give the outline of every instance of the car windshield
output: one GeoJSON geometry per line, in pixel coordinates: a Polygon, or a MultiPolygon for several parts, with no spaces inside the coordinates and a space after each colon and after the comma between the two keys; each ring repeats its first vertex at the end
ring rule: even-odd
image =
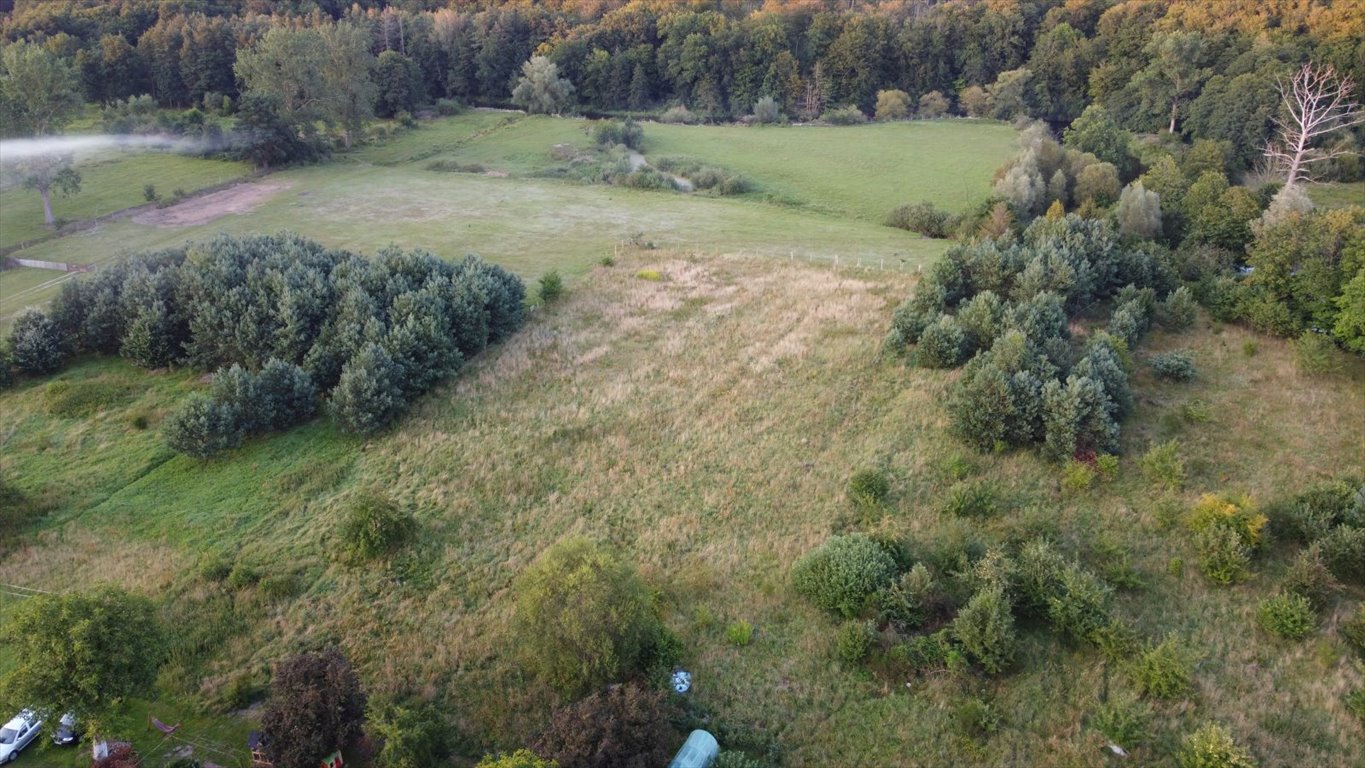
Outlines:
{"type": "Polygon", "coordinates": [[[12,744],[17,736],[17,731],[10,728],[0,729],[0,744],[12,744]]]}

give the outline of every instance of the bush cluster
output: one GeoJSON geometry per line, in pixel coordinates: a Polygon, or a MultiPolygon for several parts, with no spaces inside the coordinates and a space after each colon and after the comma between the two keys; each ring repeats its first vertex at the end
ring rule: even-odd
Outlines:
{"type": "Polygon", "coordinates": [[[749,190],[751,186],[748,180],[737,172],[685,158],[666,156],[654,161],[655,166],[661,171],[685,178],[692,183],[694,190],[711,192],[722,196],[741,194],[749,190]]]}
{"type": "Polygon", "coordinates": [[[1179,755],[1179,768],[1255,768],[1255,764],[1248,753],[1234,742],[1229,732],[1220,725],[1211,723],[1201,727],[1184,739],[1179,755]]]}
{"type": "Polygon", "coordinates": [[[871,596],[894,579],[897,571],[895,561],[887,551],[863,533],[843,536],[835,536],[802,557],[793,567],[792,578],[796,591],[824,610],[850,618],[857,616],[866,607],[871,596]]]}
{"type": "Polygon", "coordinates": [[[1118,452],[1119,421],[1131,410],[1128,352],[1147,330],[1155,311],[1157,291],[1171,289],[1176,278],[1163,253],[1149,246],[1130,247],[1121,241],[1106,222],[1073,216],[1036,220],[1021,237],[979,240],[953,248],[894,314],[887,345],[898,352],[914,344],[919,365],[947,368],[968,361],[948,400],[953,429],[961,438],[983,450],[1040,444],[1048,456],[1060,462],[1077,456],[1118,452]],[[1116,306],[1107,333],[1094,333],[1079,350],[1070,340],[1069,315],[1108,298],[1116,306]]]}
{"type": "Polygon", "coordinates": [[[1317,617],[1311,602],[1301,594],[1287,591],[1259,601],[1256,614],[1257,622],[1267,633],[1288,639],[1297,640],[1307,636],[1317,627],[1317,617]]]}
{"type": "Polygon", "coordinates": [[[198,458],[206,458],[220,451],[236,447],[246,435],[287,429],[312,417],[316,411],[318,391],[311,377],[299,366],[272,358],[255,374],[236,364],[220,370],[214,375],[209,395],[195,395],[169,416],[163,429],[168,445],[179,452],[198,458]]]}
{"type": "Polygon", "coordinates": [[[833,125],[844,126],[861,124],[867,122],[867,117],[857,106],[850,105],[841,107],[828,109],[819,117],[822,121],[833,125]]]}
{"type": "Polygon", "coordinates": [[[1149,363],[1154,373],[1160,378],[1171,381],[1184,382],[1192,381],[1196,376],[1196,370],[1192,355],[1186,351],[1174,351],[1155,355],[1150,358],[1149,363]]]}
{"type": "Polygon", "coordinates": [[[312,413],[305,404],[314,400],[300,370],[329,401],[344,426],[363,433],[382,428],[438,380],[459,368],[463,361],[515,331],[523,321],[525,288],[517,276],[472,256],[452,265],[426,252],[386,249],[371,259],[331,249],[291,234],[267,236],[221,237],[186,249],[142,254],[98,271],[87,280],[66,282],[47,316],[34,315],[16,324],[15,363],[32,373],[54,369],[68,350],[122,355],[147,368],[183,363],[202,369],[241,367],[258,377],[258,386],[279,394],[259,418],[217,396],[185,405],[181,433],[203,435],[203,445],[233,444],[232,434],[281,428],[312,413]]]}
{"type": "Polygon", "coordinates": [[[952,214],[937,208],[929,201],[924,201],[917,204],[907,204],[894,209],[888,217],[887,225],[917,233],[930,238],[940,239],[949,237],[956,228],[957,222],[952,214]]]}
{"type": "Polygon", "coordinates": [[[605,121],[598,124],[594,131],[594,141],[598,147],[607,148],[622,145],[637,151],[643,148],[644,130],[634,119],[628,118],[623,121],[605,121]]]}

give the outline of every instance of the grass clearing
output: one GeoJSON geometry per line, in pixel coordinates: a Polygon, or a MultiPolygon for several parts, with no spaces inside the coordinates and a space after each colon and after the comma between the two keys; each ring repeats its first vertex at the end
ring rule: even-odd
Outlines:
{"type": "MultiPolygon", "coordinates": [[[[53,214],[66,222],[93,219],[146,203],[144,196],[144,185],[153,184],[161,198],[169,199],[177,188],[190,194],[249,174],[249,166],[244,163],[182,155],[167,152],[124,149],[102,151],[79,156],[76,166],[82,177],[81,192],[69,199],[53,194],[53,214]]],[[[9,247],[46,236],[51,232],[43,223],[41,199],[35,191],[13,184],[0,190],[0,247],[9,247]]]]}
{"type": "MultiPolygon", "coordinates": [[[[257,183],[283,187],[243,213],[228,213],[198,225],[168,228],[121,218],[19,251],[17,257],[95,265],[145,250],[168,247],[217,234],[291,230],[333,246],[371,252],[388,245],[429,249],[445,259],[476,253],[532,279],[553,268],[571,279],[611,252],[614,245],[633,238],[664,248],[753,253],[779,257],[872,264],[914,272],[942,254],[949,244],[880,226],[881,213],[904,200],[938,194],[942,173],[924,183],[854,179],[842,192],[867,210],[863,220],[849,219],[842,208],[819,205],[774,205],[767,201],[766,166],[738,167],[758,184],[758,191],[736,199],[628,189],[540,177],[556,167],[549,150],[556,143],[591,146],[590,121],[476,111],[429,123],[325,164],[277,172],[257,183]],[[438,160],[479,165],[510,177],[428,171],[425,165],[438,160]]],[[[731,141],[744,142],[749,160],[762,157],[793,137],[813,139],[801,154],[855,166],[872,162],[864,142],[850,141],[846,128],[752,129],[741,127],[687,127],[647,125],[647,141],[676,142],[686,136],[687,147],[712,146],[722,154],[731,141]],[[845,156],[826,157],[834,144],[847,148],[845,156]]],[[[962,123],[970,142],[979,136],[999,144],[999,157],[976,146],[953,155],[964,164],[954,172],[953,183],[975,188],[975,199],[985,195],[993,166],[1009,151],[1005,125],[962,123]]],[[[889,140],[904,163],[934,164],[947,134],[938,122],[870,126],[878,141],[889,140]]],[[[45,304],[60,288],[56,283],[42,287],[0,277],[0,332],[21,308],[45,304]]],[[[781,189],[839,175],[823,165],[813,174],[772,179],[781,189]]],[[[125,180],[119,188],[140,196],[142,186],[125,180]]],[[[164,162],[172,156],[152,155],[145,162],[164,162]]],[[[42,220],[30,210],[25,221],[42,220]]]]}
{"type": "Polygon", "coordinates": [[[1360,206],[1365,206],[1365,181],[1316,183],[1308,186],[1309,196],[1317,206],[1329,208],[1339,208],[1353,205],[1360,206]]]}
{"type": "Polygon", "coordinates": [[[1291,649],[1252,630],[1257,600],[1273,590],[1276,557],[1258,560],[1249,583],[1213,588],[1191,566],[1172,576],[1171,557],[1192,559],[1182,531],[1163,528],[1136,460],[1152,441],[1178,438],[1192,477],[1177,501],[1187,505],[1205,491],[1244,491],[1262,503],[1318,479],[1365,470],[1365,425],[1339,417],[1365,408],[1361,373],[1319,379],[1297,373],[1290,344],[1263,337],[1254,359],[1240,353],[1248,331],[1202,323],[1183,336],[1151,335],[1140,354],[1189,347],[1202,374],[1193,385],[1134,380],[1140,403],[1126,426],[1118,480],[1071,498],[1059,495],[1057,469],[1026,453],[976,456],[946,435],[942,398],[955,373],[910,369],[880,354],[891,309],[910,289],[914,275],[822,268],[761,258],[638,250],[588,272],[551,308],[536,312],[527,328],[420,402],[391,432],[365,443],[339,435],[324,421],[257,441],[205,465],[164,455],[154,422],[199,381],[186,373],[150,375],[116,360],[87,360],[61,377],[147,384],[135,400],[115,402],[83,423],[49,414],[42,382],[0,395],[0,468],[27,492],[52,497],[58,509],[37,524],[32,544],[0,561],[8,580],[40,589],[67,589],[105,579],[172,601],[205,591],[198,565],[218,558],[298,579],[298,598],[273,603],[251,585],[234,592],[240,626],[162,693],[206,708],[233,673],[259,670],[299,646],[335,640],[355,659],[369,690],[433,696],[449,714],[462,752],[523,745],[543,720],[547,696],[524,679],[506,646],[511,581],[539,552],[566,535],[584,534],[619,547],[660,591],[667,622],[683,641],[696,699],[729,728],[747,728],[781,743],[788,766],[925,764],[1089,764],[1103,741],[1082,725],[1108,689],[1127,685],[1101,657],[1026,626],[1019,667],[1001,680],[943,677],[893,682],[834,660],[835,624],[792,592],[790,564],[833,532],[861,529],[935,546],[1032,530],[1051,532],[1065,550],[1089,558],[1101,535],[1127,548],[1146,587],[1119,595],[1116,612],[1150,638],[1172,631],[1201,650],[1192,702],[1157,707],[1154,744],[1137,749],[1144,761],[1168,760],[1182,735],[1210,718],[1222,722],[1266,764],[1350,765],[1360,734],[1338,697],[1360,678],[1342,642],[1328,630],[1291,649]],[[375,486],[412,505],[421,529],[419,543],[386,565],[355,567],[338,558],[336,528],[347,496],[375,486]],[[971,474],[997,482],[1010,508],[991,520],[956,521],[938,511],[949,486],[945,459],[970,456],[971,474]],[[867,466],[884,467],[892,490],[877,517],[863,521],[846,497],[850,475],[867,466]],[[949,714],[967,695],[982,697],[1004,718],[999,730],[967,744],[949,714]],[[1192,398],[1209,404],[1209,423],[1188,423],[1177,415],[1192,398]],[[731,642],[726,628],[742,620],[753,628],[747,645],[731,642]],[[127,426],[138,411],[152,414],[148,431],[127,426]]]}

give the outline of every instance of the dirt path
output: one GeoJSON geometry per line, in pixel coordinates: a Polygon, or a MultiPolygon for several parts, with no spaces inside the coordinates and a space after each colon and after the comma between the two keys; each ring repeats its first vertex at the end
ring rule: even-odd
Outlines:
{"type": "Polygon", "coordinates": [[[292,186],[290,182],[278,181],[239,183],[215,192],[190,198],[164,208],[155,208],[138,213],[131,218],[135,223],[163,228],[177,228],[202,225],[229,214],[242,214],[256,209],[276,194],[292,186]]]}

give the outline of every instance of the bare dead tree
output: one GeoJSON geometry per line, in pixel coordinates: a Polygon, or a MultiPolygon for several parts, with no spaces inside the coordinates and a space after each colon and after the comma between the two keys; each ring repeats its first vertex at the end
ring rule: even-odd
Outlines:
{"type": "Polygon", "coordinates": [[[1282,99],[1285,115],[1276,118],[1277,136],[1264,147],[1264,154],[1275,166],[1286,174],[1285,187],[1291,187],[1301,179],[1313,181],[1313,165],[1352,152],[1350,148],[1339,146],[1325,148],[1313,145],[1322,137],[1365,122],[1365,116],[1359,103],[1351,100],[1354,84],[1348,75],[1339,77],[1332,64],[1319,68],[1308,62],[1297,72],[1288,84],[1278,80],[1278,88],[1282,99]]]}

